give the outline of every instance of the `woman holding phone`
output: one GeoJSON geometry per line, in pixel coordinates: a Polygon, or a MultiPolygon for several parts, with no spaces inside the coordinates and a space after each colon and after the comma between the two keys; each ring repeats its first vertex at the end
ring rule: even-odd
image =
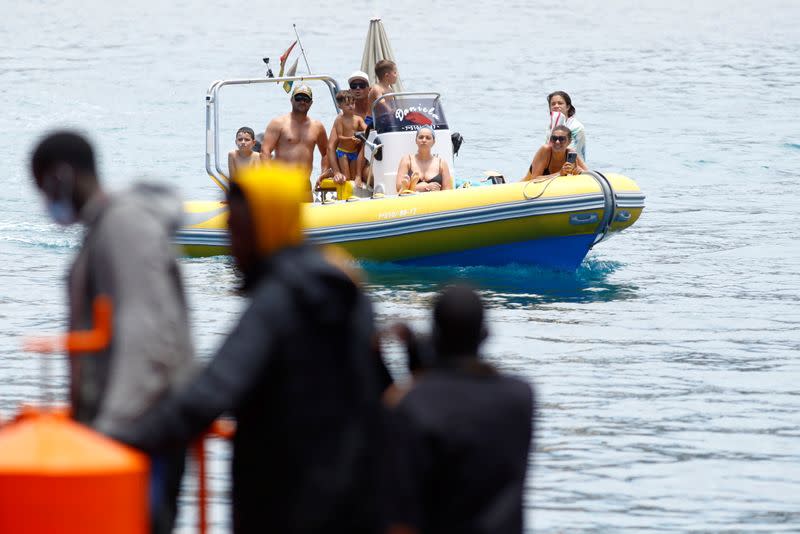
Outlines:
{"type": "Polygon", "coordinates": [[[572,139],[570,130],[567,126],[561,125],[554,128],[550,137],[549,142],[541,146],[537,151],[526,175],[521,181],[527,181],[538,178],[548,178],[563,175],[579,174],[588,169],[582,158],[574,151],[567,149],[572,139]]]}

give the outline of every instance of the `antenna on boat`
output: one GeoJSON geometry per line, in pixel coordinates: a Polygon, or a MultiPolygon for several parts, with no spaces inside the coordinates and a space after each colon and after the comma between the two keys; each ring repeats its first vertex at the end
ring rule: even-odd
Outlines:
{"type": "Polygon", "coordinates": [[[270,58],[268,57],[261,58],[265,64],[267,68],[266,77],[269,78],[274,78],[274,75],[271,69],[270,64],[270,58]]]}
{"type": "Polygon", "coordinates": [[[305,63],[309,74],[312,74],[312,71],[308,62],[306,54],[298,33],[297,31],[296,24],[293,23],[293,28],[296,35],[297,41],[300,46],[301,52],[305,63]]]}

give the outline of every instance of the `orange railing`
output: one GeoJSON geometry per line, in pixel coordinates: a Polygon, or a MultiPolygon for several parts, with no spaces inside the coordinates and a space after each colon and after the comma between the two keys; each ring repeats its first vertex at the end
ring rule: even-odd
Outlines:
{"type": "MultiPolygon", "coordinates": [[[[89,330],[69,332],[65,334],[41,336],[26,339],[23,343],[23,349],[28,352],[47,354],[64,352],[76,354],[90,352],[98,352],[107,348],[111,342],[113,313],[111,299],[105,295],[98,295],[93,302],[93,328],[89,330]]],[[[201,534],[206,534],[208,525],[207,509],[208,499],[205,439],[213,438],[231,439],[235,432],[235,423],[229,420],[219,419],[213,423],[206,433],[192,445],[192,451],[198,466],[198,514],[199,518],[198,529],[201,534]]],[[[35,408],[23,406],[15,419],[25,418],[27,414],[38,412],[35,408]]],[[[64,412],[65,408],[49,406],[48,410],[64,412]]]]}

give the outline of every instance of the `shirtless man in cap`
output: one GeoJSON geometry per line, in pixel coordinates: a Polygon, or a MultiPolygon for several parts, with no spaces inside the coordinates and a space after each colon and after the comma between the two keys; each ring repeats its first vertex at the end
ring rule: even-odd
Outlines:
{"type": "Polygon", "coordinates": [[[369,103],[367,98],[370,88],[368,76],[364,71],[354,71],[348,79],[348,84],[355,100],[355,114],[360,116],[367,121],[367,125],[371,127],[371,111],[369,108],[369,103]]]}
{"type": "MultiPolygon", "coordinates": [[[[348,84],[351,92],[354,98],[355,107],[354,114],[363,118],[367,126],[365,133],[368,136],[373,124],[368,98],[370,87],[368,75],[364,71],[357,70],[352,73],[348,79],[348,84]]],[[[359,153],[357,167],[362,169],[362,173],[365,183],[369,182],[371,171],[369,159],[365,157],[363,146],[359,153]]]]}
{"type": "Polygon", "coordinates": [[[316,144],[322,158],[322,168],[327,169],[327,147],[328,141],[325,129],[321,122],[308,117],[308,112],[312,104],[313,96],[311,88],[304,84],[300,84],[295,87],[291,97],[292,112],[276,118],[270,121],[265,131],[262,143],[261,160],[266,161],[273,159],[297,165],[303,168],[306,181],[305,185],[308,189],[308,202],[312,201],[310,177],[313,166],[314,148],[316,144]]]}

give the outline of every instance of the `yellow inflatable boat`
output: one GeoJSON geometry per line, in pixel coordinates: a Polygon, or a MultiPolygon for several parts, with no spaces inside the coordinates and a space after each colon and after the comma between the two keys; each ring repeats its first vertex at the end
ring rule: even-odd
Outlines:
{"type": "MultiPolygon", "coordinates": [[[[609,236],[634,224],[644,207],[644,196],[634,182],[623,175],[592,173],[575,176],[564,176],[539,182],[513,183],[391,197],[306,205],[304,215],[307,237],[313,243],[341,245],[356,258],[373,261],[385,261],[419,265],[473,265],[534,264],[557,269],[576,269],[591,247],[609,236]]],[[[228,243],[226,232],[227,208],[222,201],[194,201],[186,204],[187,225],[179,231],[177,241],[189,256],[226,255],[228,243]]]]}
{"type": "MultiPolygon", "coordinates": [[[[644,208],[644,196],[634,181],[622,175],[591,172],[576,176],[558,176],[540,181],[489,185],[485,182],[476,182],[479,186],[436,192],[394,196],[396,171],[401,157],[415,149],[416,130],[422,124],[436,130],[438,155],[454,171],[453,153],[458,150],[456,133],[451,134],[438,93],[432,92],[389,93],[382,98],[391,97],[396,112],[377,117],[364,149],[372,170],[374,189],[354,191],[364,197],[305,205],[304,217],[307,239],[315,243],[340,245],[358,259],[420,265],[480,265],[531,264],[560,269],[575,269],[594,245],[611,235],[634,224],[644,208]]],[[[228,254],[227,207],[222,201],[193,201],[185,204],[186,225],[177,233],[177,242],[189,256],[228,254]]],[[[220,143],[219,93],[226,86],[279,85],[285,81],[323,83],[333,102],[339,85],[328,75],[310,75],[301,77],[216,81],[206,94],[206,172],[223,191],[227,189],[227,171],[220,143]]],[[[338,191],[339,199],[351,193],[347,192],[338,191]]]]}

